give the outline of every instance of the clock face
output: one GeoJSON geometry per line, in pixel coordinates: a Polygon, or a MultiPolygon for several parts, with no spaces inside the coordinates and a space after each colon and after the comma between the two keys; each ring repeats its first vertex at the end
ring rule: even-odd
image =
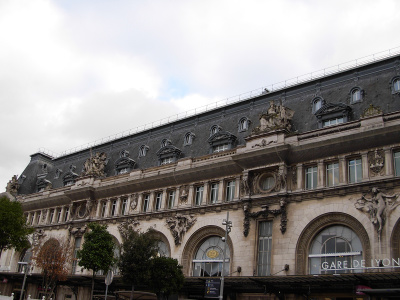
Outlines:
{"type": "Polygon", "coordinates": [[[207,257],[214,259],[215,258],[219,256],[219,252],[217,250],[211,249],[213,250],[210,250],[206,253],[207,257]]]}

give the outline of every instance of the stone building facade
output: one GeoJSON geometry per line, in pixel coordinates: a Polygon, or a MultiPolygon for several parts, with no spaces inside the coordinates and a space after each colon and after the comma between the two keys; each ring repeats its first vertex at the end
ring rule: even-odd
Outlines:
{"type": "MultiPolygon", "coordinates": [[[[60,157],[52,157],[44,153],[33,153],[30,163],[18,178],[14,176],[7,187],[7,195],[22,203],[28,223],[36,229],[31,245],[53,237],[65,237],[73,249],[79,249],[89,222],[106,223],[117,245],[121,245],[124,225],[144,231],[153,227],[159,239],[161,252],[178,260],[186,277],[185,286],[179,295],[180,299],[200,299],[204,297],[205,279],[221,276],[224,247],[225,251],[225,297],[231,299],[378,299],[393,297],[400,289],[400,237],[400,56],[392,56],[387,58],[253,97],[248,99],[60,157]],[[228,212],[232,227],[224,246],[225,227],[222,223],[228,212]]],[[[0,291],[4,294],[19,291],[22,279],[17,262],[24,259],[24,254],[9,249],[2,254],[0,264],[0,291]]],[[[90,287],[90,273],[77,266],[74,262],[68,280],[58,290],[57,299],[87,299],[90,287]]],[[[28,285],[28,294],[40,297],[40,270],[33,269],[28,285]]],[[[126,288],[117,275],[112,292],[126,288]]],[[[105,287],[101,280],[96,283],[96,290],[101,292],[105,287]]]]}

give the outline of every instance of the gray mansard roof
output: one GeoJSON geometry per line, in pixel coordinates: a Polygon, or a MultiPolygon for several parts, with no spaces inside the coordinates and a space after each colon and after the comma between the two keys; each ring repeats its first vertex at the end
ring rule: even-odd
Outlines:
{"type": "Polygon", "coordinates": [[[400,56],[391,58],[352,69],[347,71],[304,83],[274,92],[267,93],[236,103],[168,124],[96,146],[90,149],[55,158],[42,153],[32,154],[30,162],[18,180],[20,184],[18,194],[30,194],[38,191],[38,184],[45,185],[50,184],[50,188],[58,188],[64,186],[66,181],[81,175],[86,160],[95,153],[105,153],[107,157],[107,163],[104,170],[106,177],[116,176],[116,165],[125,166],[135,169],[145,169],[159,166],[164,154],[172,154],[175,161],[184,158],[194,158],[209,155],[214,141],[227,140],[232,148],[239,147],[245,144],[245,138],[251,134],[253,129],[260,125],[260,115],[267,112],[271,100],[293,111],[294,112],[291,129],[292,134],[298,134],[316,130],[321,126],[320,117],[327,113],[335,111],[341,114],[346,113],[346,121],[353,121],[358,120],[366,109],[372,105],[381,109],[383,114],[400,111],[400,98],[398,93],[393,93],[391,82],[400,75],[400,56]],[[352,104],[351,93],[355,88],[360,90],[361,101],[352,104]],[[313,103],[317,98],[321,100],[322,106],[318,111],[313,111],[313,103]],[[239,121],[246,117],[247,130],[240,130],[239,121]],[[210,129],[216,125],[222,136],[213,136],[210,129]],[[147,152],[145,156],[139,157],[139,151],[142,146],[146,147],[147,152]],[[185,145],[185,134],[190,134],[193,142],[185,145]],[[165,147],[161,147],[163,140],[165,147]]]}

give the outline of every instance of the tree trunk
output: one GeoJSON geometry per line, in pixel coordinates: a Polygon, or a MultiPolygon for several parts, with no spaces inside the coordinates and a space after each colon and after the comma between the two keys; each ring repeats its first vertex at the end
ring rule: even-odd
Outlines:
{"type": "Polygon", "coordinates": [[[133,300],[134,290],[134,285],[132,285],[131,295],[130,296],[130,300],[133,300]]]}
{"type": "Polygon", "coordinates": [[[90,300],[94,299],[93,298],[94,286],[95,272],[93,269],[92,284],[91,293],[90,300]]]}

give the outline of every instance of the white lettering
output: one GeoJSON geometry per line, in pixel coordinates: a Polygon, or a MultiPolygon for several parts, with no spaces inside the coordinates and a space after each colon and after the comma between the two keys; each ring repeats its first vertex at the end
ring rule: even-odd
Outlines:
{"type": "Polygon", "coordinates": [[[321,266],[323,270],[324,269],[325,270],[329,268],[327,267],[329,267],[327,262],[323,262],[321,266]]]}
{"type": "Polygon", "coordinates": [[[359,261],[358,260],[354,260],[353,263],[353,268],[358,268],[359,266],[359,261]]]}
{"type": "Polygon", "coordinates": [[[347,260],[346,260],[344,261],[343,262],[343,268],[347,269],[347,260]]]}
{"type": "Polygon", "coordinates": [[[378,259],[375,259],[376,265],[378,268],[380,265],[380,261],[382,260],[378,259]]]}
{"type": "Polygon", "coordinates": [[[365,268],[365,260],[361,260],[361,267],[364,268],[365,268]]]}
{"type": "Polygon", "coordinates": [[[333,262],[332,261],[330,269],[336,269],[335,263],[333,262]]]}
{"type": "Polygon", "coordinates": [[[386,258],[384,260],[383,258],[382,264],[383,262],[383,266],[388,267],[386,266],[390,266],[390,260],[386,258]],[[388,263],[385,263],[386,262],[388,263]]]}
{"type": "Polygon", "coordinates": [[[343,262],[339,261],[337,263],[337,269],[341,269],[342,267],[342,263],[343,262]]]}
{"type": "Polygon", "coordinates": [[[397,259],[397,262],[393,257],[392,259],[392,265],[395,266],[395,265],[399,266],[400,264],[400,258],[397,259]]]}

